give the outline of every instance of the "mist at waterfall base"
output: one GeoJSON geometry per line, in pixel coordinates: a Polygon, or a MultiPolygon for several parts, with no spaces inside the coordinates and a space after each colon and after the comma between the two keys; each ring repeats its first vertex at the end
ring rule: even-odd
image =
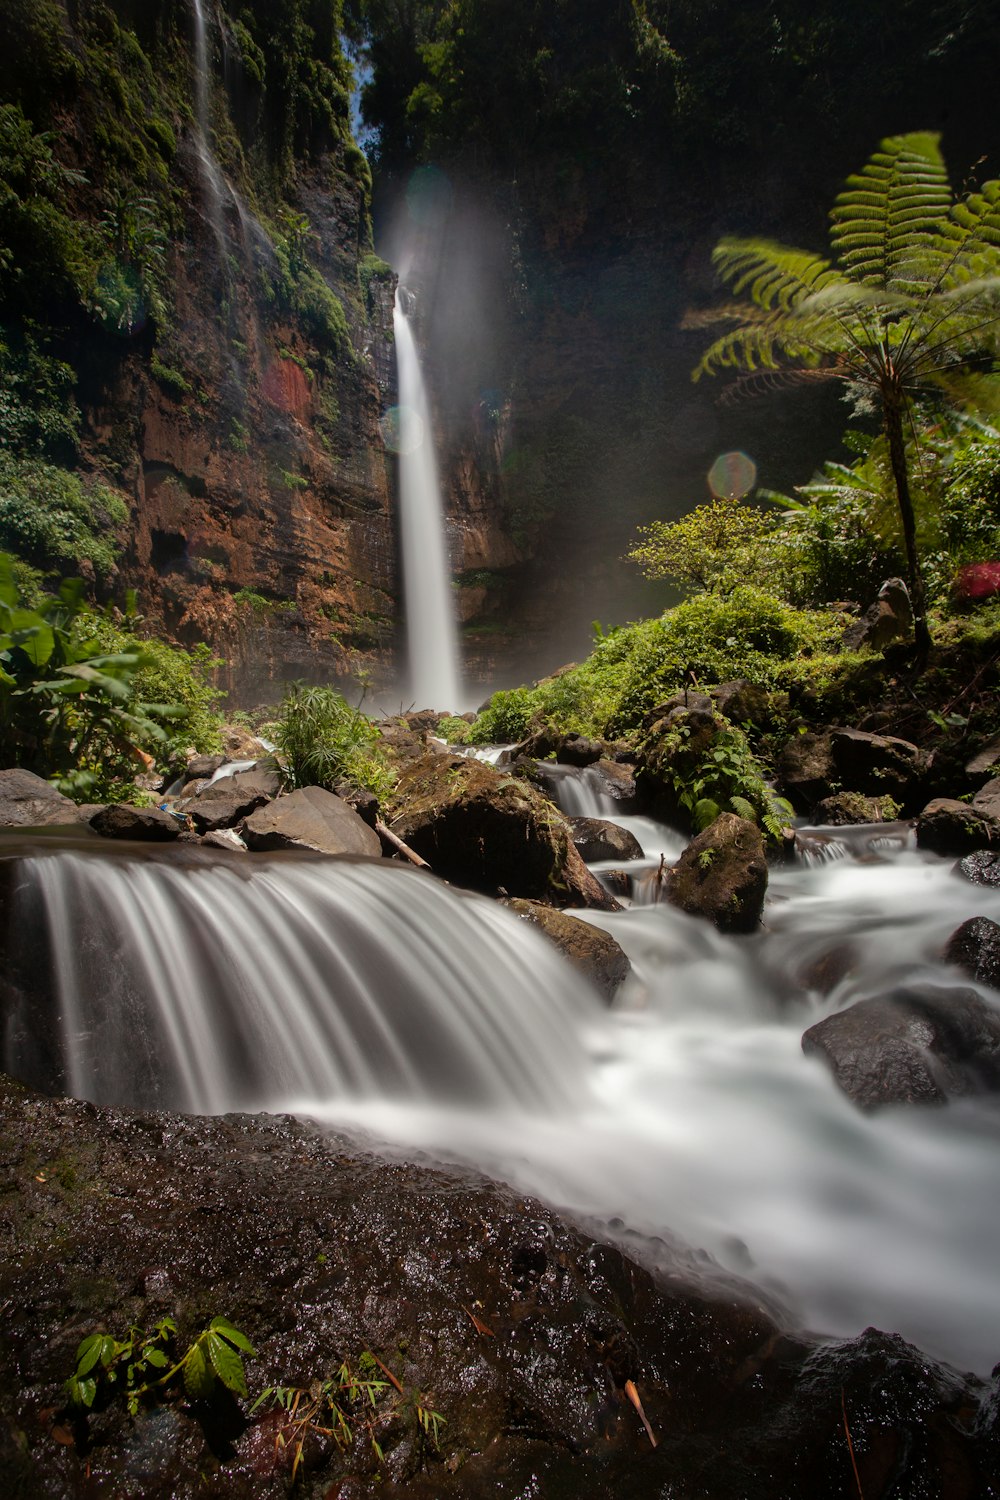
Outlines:
{"type": "MultiPolygon", "coordinates": [[[[19,857],[10,930],[38,996],[60,995],[63,1061],[46,1053],[34,1000],[8,1014],[3,1066],[21,1078],[99,1102],[213,1113],[262,1109],[307,1115],[389,1149],[470,1164],[598,1222],[598,1233],[627,1235],[631,1254],[656,1258],[655,1235],[678,1236],[749,1279],[784,1307],[790,1324],[846,1337],[874,1323],[959,1366],[986,1373],[1000,1355],[1000,1112],[994,1099],[966,1098],[941,1109],[890,1109],[864,1116],[839,1091],[822,1063],[801,1053],[800,1032],[821,1016],[899,982],[957,982],[934,957],[953,928],[973,911],[1000,919],[1000,893],[957,881],[948,863],[910,850],[873,859],[871,848],[813,868],[775,871],[762,936],[736,940],[662,904],[585,918],[611,931],[631,956],[635,974],[610,1012],[544,940],[506,910],[400,865],[281,856],[214,862],[201,852],[109,854],[86,845],[47,852],[36,842],[19,857]],[[849,942],[851,970],[826,999],[806,990],[795,976],[849,942]],[[52,951],[53,978],[39,977],[34,953],[52,951]]],[[[676,852],[677,836],[642,819],[633,825],[648,851],[676,852]]]]}

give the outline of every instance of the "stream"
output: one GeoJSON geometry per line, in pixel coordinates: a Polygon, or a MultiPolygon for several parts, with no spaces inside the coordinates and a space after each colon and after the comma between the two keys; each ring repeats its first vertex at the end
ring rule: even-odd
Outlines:
{"type": "MultiPolygon", "coordinates": [[[[656,1236],[678,1236],[754,1283],[786,1309],[788,1322],[823,1334],[851,1336],[870,1324],[899,1333],[936,1357],[987,1374],[1000,1355],[1000,1100],[982,1095],[935,1109],[893,1108],[866,1116],[840,1092],[822,1061],[802,1055],[800,1034],[821,1017],[902,982],[972,983],[937,957],[953,928],[973,914],[1000,920],[1000,892],[956,878],[952,862],[916,851],[902,825],[840,830],[817,839],[814,859],[773,870],[762,933],[734,939],[662,903],[578,916],[611,932],[630,955],[634,971],[610,1011],[535,931],[498,906],[393,863],[280,856],[221,857],[198,850],[107,849],[95,840],[4,840],[3,854],[15,860],[11,902],[11,972],[25,993],[7,1012],[2,1064],[26,1082],[101,1102],[212,1113],[251,1108],[308,1115],[396,1151],[473,1165],[627,1238],[631,1254],[656,1260],[656,1236]],[[38,1025],[38,1004],[58,993],[51,1025],[38,1025]]],[[[645,819],[623,819],[642,843],[650,870],[680,850],[680,836],[645,819]]]]}

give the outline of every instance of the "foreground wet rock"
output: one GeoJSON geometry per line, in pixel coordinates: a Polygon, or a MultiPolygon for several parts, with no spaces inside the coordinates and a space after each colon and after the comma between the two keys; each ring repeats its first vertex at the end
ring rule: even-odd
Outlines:
{"type": "Polygon", "coordinates": [[[260,807],[247,818],[241,832],[248,847],[260,851],[294,849],[331,855],[354,854],[381,857],[382,848],[377,834],[355,809],[335,794],[319,787],[312,786],[298,789],[260,807]]]}
{"type": "Polygon", "coordinates": [[[1000,1088],[1000,1009],[985,1003],[975,991],[965,988],[915,985],[857,1003],[809,1028],[802,1037],[803,1051],[825,1056],[841,1089],[864,1110],[891,1104],[941,1104],[951,1097],[1000,1088]]]}
{"type": "Polygon", "coordinates": [[[1000,845],[1000,821],[991,813],[980,811],[957,799],[937,798],[928,803],[921,812],[916,822],[916,839],[918,847],[946,856],[963,856],[973,851],[1000,845]]]}
{"type": "Polygon", "coordinates": [[[897,1338],[870,1330],[853,1341],[817,1344],[787,1335],[755,1297],[677,1246],[641,1244],[650,1268],[530,1199],[476,1177],[384,1160],[290,1118],[141,1115],[42,1098],[0,1078],[0,1299],[5,1309],[0,1348],[0,1465],[8,1493],[24,1497],[140,1496],[145,1499],[405,1496],[415,1500],[540,1496],[557,1500],[843,1500],[854,1483],[847,1430],[865,1500],[920,1494],[923,1500],[986,1498],[1000,1463],[995,1405],[985,1384],[938,1367],[897,1338]],[[175,1320],[180,1352],[217,1315],[230,1319],[251,1341],[246,1399],[187,1400],[180,1391],[129,1416],[121,1399],[99,1400],[86,1418],[68,1412],[63,1386],[83,1336],[175,1320]],[[316,1428],[304,1433],[301,1467],[293,1478],[294,1432],[268,1403],[251,1415],[253,1398],[275,1383],[301,1390],[333,1377],[342,1362],[393,1377],[372,1407],[353,1407],[341,1446],[316,1428]],[[428,1411],[442,1418],[433,1442],[428,1411]]]}

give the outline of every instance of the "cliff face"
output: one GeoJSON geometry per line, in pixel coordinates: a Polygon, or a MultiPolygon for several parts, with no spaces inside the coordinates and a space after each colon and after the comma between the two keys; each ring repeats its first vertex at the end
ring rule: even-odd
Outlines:
{"type": "MultiPolygon", "coordinates": [[[[13,277],[0,254],[0,343],[15,368],[65,372],[68,438],[58,452],[42,435],[13,462],[55,461],[89,486],[98,481],[126,500],[131,515],[117,569],[98,583],[107,597],[133,586],[147,627],[184,643],[205,640],[221,659],[219,677],[237,703],[275,697],[288,678],[342,680],[362,671],[382,680],[392,676],[398,600],[392,470],[379,434],[379,416],[393,400],[392,272],[372,251],[367,163],[351,137],[346,71],[336,31],[321,35],[326,8],[292,0],[277,11],[264,0],[241,6],[198,0],[149,0],[149,4],[0,0],[0,18],[22,25],[22,66],[0,65],[0,111],[28,157],[48,163],[47,209],[58,232],[30,241],[30,171],[12,217],[13,277]],[[48,276],[60,296],[33,294],[48,276]]],[[[53,559],[28,541],[21,553],[50,576],[53,559]]],[[[84,547],[62,570],[94,575],[84,547]]],[[[17,552],[24,538],[17,532],[0,540],[17,552]]]]}

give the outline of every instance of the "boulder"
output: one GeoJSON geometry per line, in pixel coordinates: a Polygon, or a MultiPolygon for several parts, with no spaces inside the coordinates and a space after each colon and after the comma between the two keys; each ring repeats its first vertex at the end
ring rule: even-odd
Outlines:
{"type": "Polygon", "coordinates": [[[889,798],[874,798],[855,792],[840,792],[825,798],[814,806],[810,820],[817,825],[834,826],[852,826],[893,820],[898,812],[898,805],[889,798]]]}
{"type": "Polygon", "coordinates": [[[227,758],[221,754],[196,754],[188,759],[184,767],[183,778],[185,785],[194,781],[208,781],[226,762],[227,758]]]}
{"type": "Polygon", "coordinates": [[[978,779],[989,774],[992,769],[1000,764],[1000,735],[996,735],[982,745],[975,755],[966,762],[964,769],[967,776],[974,779],[978,779]]]}
{"type": "Polygon", "coordinates": [[[201,846],[216,849],[233,852],[243,852],[247,851],[247,845],[238,833],[233,828],[223,828],[208,832],[202,836],[195,835],[201,846]]]}
{"type": "Polygon", "coordinates": [[[78,820],[76,804],[43,779],[31,772],[20,768],[0,769],[0,827],[33,827],[72,824],[78,820]]]}
{"type": "Polygon", "coordinates": [[[984,916],[977,916],[962,923],[950,937],[944,951],[945,960],[964,969],[979,982],[1000,991],[1000,924],[984,916]]]}
{"type": "Polygon", "coordinates": [[[956,873],[973,883],[993,887],[1000,886],[1000,852],[992,850],[979,850],[963,857],[955,868],[956,873]]]}
{"type": "Polygon", "coordinates": [[[890,1104],[938,1104],[953,1096],[1000,1088],[1000,1009],[987,1004],[974,990],[927,985],[915,985],[857,1003],[807,1029],[801,1041],[804,1052],[821,1054],[831,1066],[838,1086],[863,1110],[890,1104]]]}
{"type": "Polygon", "coordinates": [[[577,905],[616,910],[617,904],[589,872],[574,845],[568,823],[547,798],[527,782],[472,758],[431,753],[404,769],[393,795],[390,827],[444,879],[486,893],[524,896],[560,906],[577,905]]]}
{"type": "Polygon", "coordinates": [[[141,808],[126,804],[112,804],[98,810],[90,819],[90,827],[103,837],[119,840],[129,840],[151,842],[166,842],[176,840],[182,830],[183,824],[169,813],[156,808],[141,808]]]}
{"type": "Polygon", "coordinates": [[[780,757],[778,769],[779,786],[798,814],[806,815],[824,799],[832,795],[837,776],[833,758],[832,737],[830,731],[808,731],[792,737],[785,746],[780,757]]]}
{"type": "Polygon", "coordinates": [[[541,903],[520,898],[508,898],[503,903],[522,919],[539,928],[560,950],[571,964],[600,990],[610,1002],[631,970],[630,960],[617,942],[611,935],[587,922],[541,903]]]}
{"type": "Polygon", "coordinates": [[[382,857],[381,843],[375,831],[345,802],[333,793],[317,787],[305,787],[282,796],[251,813],[241,831],[248,848],[263,851],[297,849],[331,855],[349,854],[382,857]]]}
{"type": "Polygon", "coordinates": [[[986,782],[974,795],[971,804],[976,811],[984,814],[1000,822],[1000,777],[995,777],[986,782]]]}
{"type": "Polygon", "coordinates": [[[961,856],[983,848],[1000,847],[1000,819],[971,807],[966,803],[950,798],[935,798],[921,811],[916,822],[916,839],[918,847],[946,856],[961,856]]]}
{"type": "Polygon", "coordinates": [[[832,756],[837,777],[844,789],[875,796],[887,794],[905,802],[911,801],[928,766],[929,756],[915,745],[900,738],[847,728],[837,728],[831,731],[832,756]]]}
{"type": "Polygon", "coordinates": [[[182,798],[177,804],[177,810],[189,814],[200,833],[233,826],[278,795],[281,787],[281,776],[273,761],[264,760],[247,769],[213,782],[195,796],[182,798]]]}
{"type": "Polygon", "coordinates": [[[574,843],[586,864],[609,859],[629,860],[643,857],[643,850],[634,835],[616,823],[602,819],[582,817],[569,817],[569,822],[574,843]]]}
{"type": "Polygon", "coordinates": [[[688,845],[667,877],[665,894],[671,904],[688,913],[705,917],[723,932],[751,932],[759,925],[767,889],[768,871],[762,834],[756,825],[733,814],[723,813],[688,845]]]}
{"type": "Polygon", "coordinates": [[[639,746],[639,766],[636,779],[640,795],[651,804],[656,816],[676,826],[691,828],[691,813],[681,800],[679,788],[690,787],[699,776],[701,764],[709,755],[720,732],[728,727],[712,708],[708,699],[709,709],[674,707],[650,725],[639,746]]]}

